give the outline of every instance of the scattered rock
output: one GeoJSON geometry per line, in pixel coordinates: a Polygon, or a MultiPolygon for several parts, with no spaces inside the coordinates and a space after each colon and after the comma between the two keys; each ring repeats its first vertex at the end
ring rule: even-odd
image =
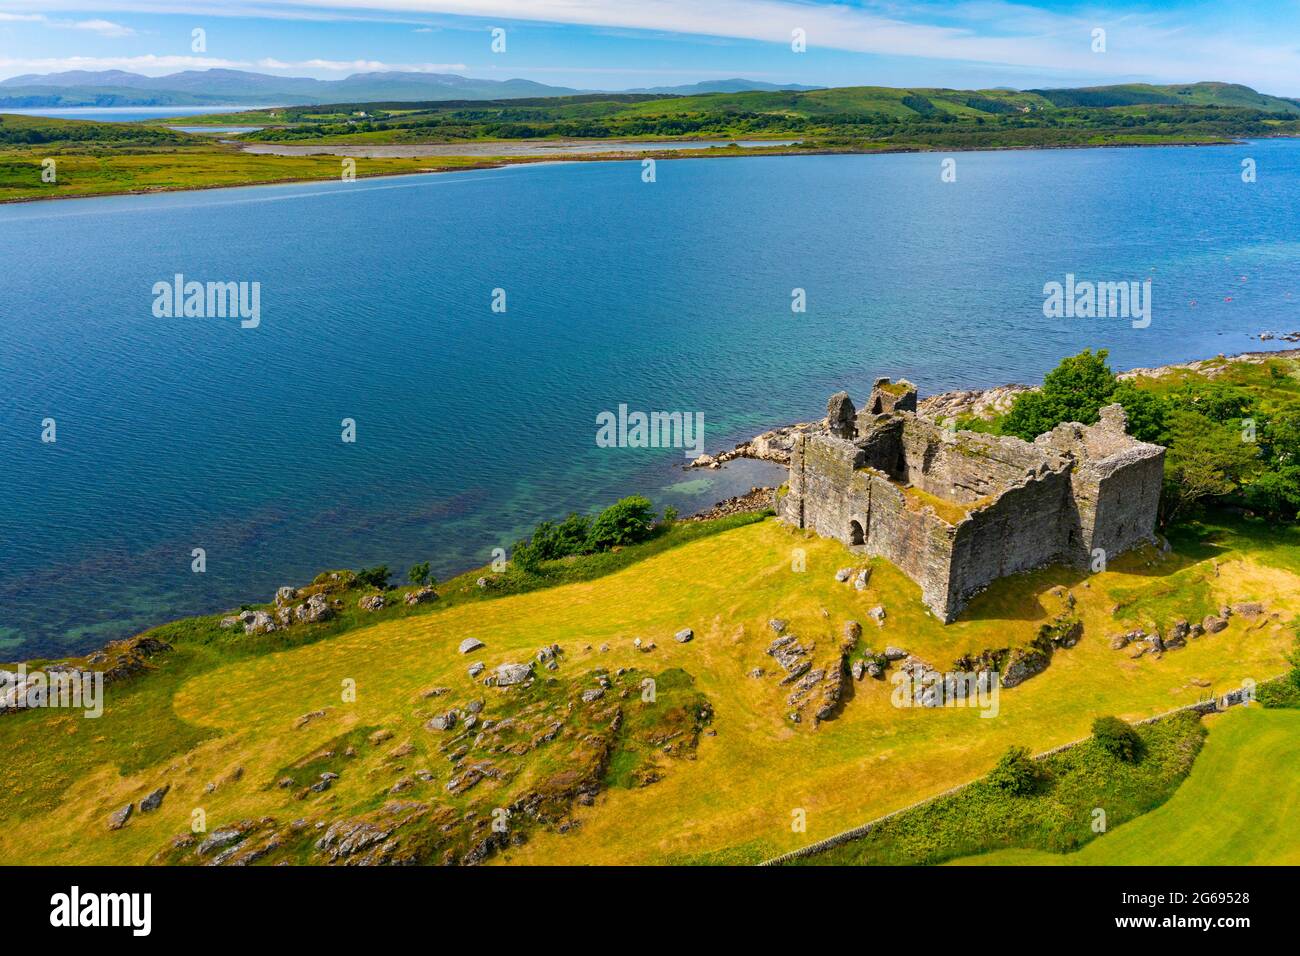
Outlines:
{"type": "Polygon", "coordinates": [[[853,568],[840,568],[835,575],[835,580],[840,583],[844,583],[848,581],[853,572],[853,568]]]}
{"type": "Polygon", "coordinates": [[[163,800],[170,788],[170,785],[164,785],[150,793],[140,801],[139,809],[141,813],[153,812],[161,806],[163,800]]]}
{"type": "Polygon", "coordinates": [[[326,710],[317,710],[300,716],[294,720],[294,729],[300,729],[305,726],[311,721],[325,716],[326,710]]]}
{"type": "Polygon", "coordinates": [[[905,659],[909,656],[908,652],[901,648],[892,645],[885,648],[884,657],[891,662],[905,659]]]}
{"type": "Polygon", "coordinates": [[[787,621],[780,619],[771,619],[768,623],[769,628],[778,635],[784,632],[788,625],[787,621]]]}
{"type": "Polygon", "coordinates": [[[693,630],[689,628],[685,628],[678,631],[674,636],[674,640],[679,643],[685,643],[691,641],[694,636],[693,630]]]}
{"type": "Polygon", "coordinates": [[[391,730],[384,728],[380,728],[369,735],[368,740],[372,746],[377,746],[390,739],[394,736],[391,730]]]}
{"type": "Polygon", "coordinates": [[[590,689],[582,692],[581,698],[584,703],[592,703],[604,697],[605,691],[602,687],[595,689],[590,689]]]}
{"type": "Polygon", "coordinates": [[[460,644],[458,648],[459,653],[466,654],[486,646],[483,642],[476,638],[472,637],[466,637],[460,644]]]}
{"type": "Polygon", "coordinates": [[[438,595],[432,586],[424,586],[407,594],[405,598],[405,603],[410,606],[431,602],[438,599],[438,595]]]}
{"type": "Polygon", "coordinates": [[[1170,629],[1169,637],[1165,641],[1165,648],[1179,648],[1185,646],[1191,630],[1189,622],[1184,619],[1180,619],[1174,623],[1170,629]]]}
{"type": "Polygon", "coordinates": [[[481,662],[474,662],[468,669],[468,673],[471,678],[477,678],[485,669],[485,664],[481,662]]]}
{"type": "Polygon", "coordinates": [[[865,567],[859,571],[854,579],[853,584],[854,588],[860,591],[866,588],[871,576],[871,567],[865,567]]]}
{"type": "Polygon", "coordinates": [[[1001,676],[1001,685],[1005,688],[1011,688],[1044,671],[1050,664],[1050,653],[1038,647],[1018,647],[1013,650],[1009,661],[1001,676]]]}
{"type": "Polygon", "coordinates": [[[886,616],[886,610],[883,606],[877,605],[867,612],[869,617],[879,626],[883,626],[886,616]]]}
{"type": "Polygon", "coordinates": [[[270,615],[264,611],[243,612],[240,616],[245,634],[267,633],[277,630],[277,625],[270,615]],[[244,617],[245,613],[249,617],[244,617]]]}
{"type": "Polygon", "coordinates": [[[373,612],[377,611],[385,607],[386,601],[385,595],[381,593],[376,593],[363,596],[359,601],[358,605],[361,609],[373,612]]]}
{"type": "Polygon", "coordinates": [[[1265,612],[1265,608],[1261,603],[1255,602],[1244,602],[1235,604],[1231,606],[1231,611],[1236,614],[1248,618],[1254,618],[1261,615],[1265,612]]]}
{"type": "Polygon", "coordinates": [[[302,623],[315,623],[333,618],[334,613],[327,600],[323,594],[318,593],[310,596],[305,603],[294,608],[293,613],[296,620],[302,623]]]}
{"type": "Polygon", "coordinates": [[[445,731],[453,729],[457,722],[457,713],[454,709],[443,714],[437,715],[428,721],[425,725],[427,729],[439,731],[445,731]]]}
{"type": "Polygon", "coordinates": [[[1207,615],[1203,620],[1202,625],[1206,633],[1217,633],[1222,631],[1227,628],[1228,622],[1225,618],[1212,615],[1207,615]]]}
{"type": "Polygon", "coordinates": [[[532,677],[532,662],[523,664],[513,663],[504,663],[495,668],[496,686],[510,686],[522,683],[532,677]]]}
{"type": "Polygon", "coordinates": [[[132,803],[129,803],[111,814],[108,819],[108,830],[115,831],[121,829],[131,817],[134,807],[132,803]]]}

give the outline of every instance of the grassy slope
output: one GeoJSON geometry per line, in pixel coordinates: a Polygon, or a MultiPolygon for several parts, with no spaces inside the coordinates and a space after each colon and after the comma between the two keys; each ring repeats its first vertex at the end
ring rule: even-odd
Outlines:
{"type": "Polygon", "coordinates": [[[1300,763],[1300,711],[1268,710],[1253,706],[1209,718],[1211,733],[1189,777],[1168,802],[1153,811],[1112,830],[1075,853],[1061,854],[1029,850],[1006,850],[954,861],[966,865],[1219,865],[1300,864],[1300,776],[1292,772],[1300,763]]]}
{"type": "MultiPolygon", "coordinates": [[[[282,157],[251,154],[213,147],[196,147],[169,151],[134,154],[113,153],[105,150],[67,154],[34,148],[0,152],[0,201],[69,197],[260,184],[285,181],[338,180],[341,174],[341,158],[333,156],[282,157]],[[52,185],[41,182],[42,160],[52,154],[57,161],[58,181],[52,185]]],[[[356,177],[479,168],[496,164],[481,157],[356,159],[356,177]]]]}
{"type": "Polygon", "coordinates": [[[909,865],[941,863],[964,855],[1011,847],[1035,847],[1064,851],[1080,847],[1096,837],[1092,830],[1095,809],[1102,808],[1111,827],[1143,815],[1170,798],[1191,771],[1206,734],[1199,715],[1183,712],[1135,729],[1142,741],[1142,759],[1132,763],[1117,760],[1093,740],[1037,760],[1040,782],[1031,794],[1009,795],[986,780],[882,822],[864,836],[795,862],[799,865],[909,865]]]}
{"type": "MultiPolygon", "coordinates": [[[[1243,621],[1160,660],[1133,661],[1106,646],[1113,592],[1187,573],[1215,558],[1220,570],[1205,581],[1215,601],[1260,599],[1289,615],[1300,610],[1300,546],[1268,565],[1251,559],[1247,540],[1224,533],[1218,543],[1197,542],[1194,555],[1158,559],[1149,554],[1124,557],[1086,586],[1073,581],[1087,632],[1077,648],[1058,653],[1048,672],[1003,695],[1001,717],[984,721],[971,711],[896,710],[889,705],[889,683],[859,683],[840,718],[815,730],[788,725],[776,678],[751,679],[748,670],[773,664],[764,654],[770,616],[787,618],[793,632],[828,643],[844,622],[880,602],[890,610],[882,634],[867,622],[871,645],[898,644],[942,667],[963,651],[1028,637],[1045,617],[1045,589],[1072,576],[1058,569],[1016,577],[989,589],[957,624],[944,628],[924,612],[913,584],[881,562],[865,594],[837,584],[832,572],[852,560],[836,542],[805,538],[770,520],[669,549],[606,577],[488,601],[476,600],[365,626],[269,655],[244,657],[213,642],[184,642],[152,675],[120,687],[99,722],[44,711],[0,719],[0,745],[7,757],[0,793],[0,862],[23,862],[30,835],[39,833],[46,862],[144,862],[171,836],[186,829],[191,809],[202,806],[211,826],[242,817],[303,815],[314,809],[269,786],[277,771],[352,728],[386,725],[401,738],[424,739],[411,703],[420,689],[436,684],[472,691],[456,646],[468,634],[488,643],[478,656],[491,666],[557,641],[569,652],[560,674],[573,677],[594,666],[682,667],[714,705],[717,736],[702,739],[696,761],[677,764],[652,788],[608,791],[580,815],[581,829],[566,835],[546,833],[504,856],[510,862],[755,861],[811,842],[984,773],[1010,743],[1041,749],[1086,735],[1094,715],[1147,716],[1203,695],[1194,678],[1222,689],[1280,672],[1291,639],[1278,621],[1247,630],[1243,621]],[[174,786],[162,809],[111,835],[104,828],[106,813],[166,781],[174,786]],[[203,786],[237,767],[245,775],[205,796],[203,786]],[[345,677],[357,680],[358,701],[344,706],[338,691],[345,677]],[[328,716],[293,731],[296,716],[329,707],[328,716]],[[807,550],[807,573],[790,571],[793,547],[807,550]],[[791,811],[807,810],[807,833],[790,832],[791,811]],[[695,628],[696,640],[680,646],[670,636],[683,625],[695,628]],[[633,649],[636,636],[659,643],[648,656],[633,649]]],[[[339,813],[374,799],[376,764],[313,800],[339,813]]]]}

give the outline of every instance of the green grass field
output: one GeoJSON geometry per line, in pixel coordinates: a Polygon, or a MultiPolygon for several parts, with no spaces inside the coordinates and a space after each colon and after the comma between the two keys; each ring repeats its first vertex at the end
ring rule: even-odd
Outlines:
{"type": "MultiPolygon", "coordinates": [[[[384,753],[364,749],[333,789],[301,798],[274,786],[278,774],[360,728],[384,728],[415,747],[405,771],[428,766],[432,779],[411,791],[412,799],[443,801],[450,770],[423,724],[430,712],[420,690],[443,684],[458,698],[485,690],[467,677],[458,642],[473,635],[488,645],[479,655],[489,666],[525,658],[554,641],[566,651],[556,677],[569,686],[597,667],[684,672],[712,709],[711,729],[688,759],[668,761],[651,787],[610,786],[573,815],[579,826],[565,833],[543,829],[493,859],[511,863],[759,862],[983,775],[1007,747],[1019,743],[1038,751],[1085,736],[1098,713],[1141,718],[1283,670],[1293,637],[1288,623],[1300,608],[1300,574],[1257,557],[1243,529],[1207,530],[1185,554],[1129,554],[1085,582],[1061,568],[1006,579],[980,596],[960,621],[946,628],[925,611],[915,586],[889,565],[878,561],[868,589],[860,593],[833,580],[835,570],[853,561],[838,543],[795,533],[771,519],[676,543],[668,541],[610,556],[602,575],[495,598],[477,591],[470,575],[440,587],[446,601],[369,616],[353,610],[332,625],[251,637],[217,629],[215,616],[158,629],[177,645],[150,673],[109,688],[104,717],[92,721],[67,712],[33,711],[0,718],[0,744],[8,758],[0,775],[0,862],[31,862],[28,839],[41,834],[43,862],[142,863],[152,859],[202,808],[210,825],[265,816],[326,821],[373,807],[400,774],[384,753]],[[1047,672],[1003,694],[998,719],[981,719],[975,710],[900,710],[890,705],[891,684],[868,680],[854,685],[840,716],[818,728],[791,725],[767,655],[770,617],[785,618],[794,633],[832,643],[850,617],[865,622],[870,645],[898,644],[941,667],[969,650],[1029,639],[1053,613],[1052,586],[1071,585],[1086,632],[1078,646],[1056,654],[1047,672]],[[1133,659],[1108,647],[1115,596],[1212,562],[1219,568],[1205,583],[1215,601],[1261,600],[1279,617],[1241,621],[1160,660],[1133,659]],[[172,787],[162,809],[110,834],[104,823],[109,812],[165,783],[172,787]],[[879,632],[864,612],[879,603],[889,615],[879,632]],[[696,640],[679,645],[671,637],[681,627],[693,627],[696,640]],[[339,697],[344,680],[356,681],[356,700],[339,697]],[[648,655],[633,648],[636,636],[659,645],[648,655]],[[804,551],[807,571],[792,570],[794,548],[804,551]],[[296,729],[297,718],[318,709],[326,714],[296,729]],[[806,832],[791,827],[794,810],[806,815],[806,832]],[[747,676],[756,665],[769,668],[764,680],[747,676]]],[[[471,795],[476,807],[504,806],[532,776],[482,783],[471,795]]],[[[489,713],[506,703],[488,693],[489,713]]],[[[618,757],[615,777],[629,769],[618,757]]]]}
{"type": "Polygon", "coordinates": [[[1066,865],[1089,866],[1144,865],[1300,865],[1300,773],[1300,710],[1267,710],[1254,705],[1207,718],[1211,732],[1188,778],[1165,804],[1098,837],[1078,851],[1064,854],[1020,849],[1005,850],[953,861],[960,865],[1066,865]]]}

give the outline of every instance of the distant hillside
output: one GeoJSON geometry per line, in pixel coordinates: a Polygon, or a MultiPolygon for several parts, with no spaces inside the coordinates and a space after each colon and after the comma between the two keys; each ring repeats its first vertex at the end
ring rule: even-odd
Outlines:
{"type": "Polygon", "coordinates": [[[1033,90],[1029,92],[1039,95],[1058,107],[1108,107],[1150,105],[1179,105],[1237,107],[1300,115],[1300,100],[1262,94],[1244,85],[1208,82],[1163,86],[1136,84],[1075,89],[1033,90]]]}
{"type": "MultiPolygon", "coordinates": [[[[571,95],[582,91],[522,79],[496,80],[468,78],[460,75],[394,71],[355,74],[340,80],[329,81],[298,77],[283,77],[236,70],[215,69],[204,71],[187,71],[160,77],[150,77],[123,71],[71,71],[46,75],[27,74],[0,81],[0,108],[28,108],[221,105],[309,105],[330,103],[385,101],[497,100],[571,95]]],[[[737,78],[643,91],[664,95],[786,89],[809,90],[818,88],[791,84],[785,87],[737,78]]]]}
{"type": "Polygon", "coordinates": [[[782,90],[809,91],[824,89],[825,87],[796,84],[774,84],[737,78],[723,80],[705,81],[693,84],[629,89],[623,92],[668,95],[690,95],[707,93],[757,91],[778,91],[782,90]]]}

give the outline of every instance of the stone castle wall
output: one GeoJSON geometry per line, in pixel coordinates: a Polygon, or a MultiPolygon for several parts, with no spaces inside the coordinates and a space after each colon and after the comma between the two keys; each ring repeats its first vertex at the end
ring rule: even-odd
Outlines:
{"type": "Polygon", "coordinates": [[[1121,407],[1110,406],[1096,426],[1066,424],[1030,443],[1015,438],[946,431],[912,413],[916,397],[881,379],[873,391],[871,407],[859,414],[844,392],[831,398],[828,434],[798,436],[792,450],[788,492],[778,500],[778,516],[788,523],[840,541],[857,553],[889,559],[921,587],[924,602],[947,623],[951,621],[974,593],[1001,577],[1056,561],[1086,564],[1098,547],[1109,557],[1152,539],[1163,474],[1163,449],[1128,437],[1121,407]]]}

